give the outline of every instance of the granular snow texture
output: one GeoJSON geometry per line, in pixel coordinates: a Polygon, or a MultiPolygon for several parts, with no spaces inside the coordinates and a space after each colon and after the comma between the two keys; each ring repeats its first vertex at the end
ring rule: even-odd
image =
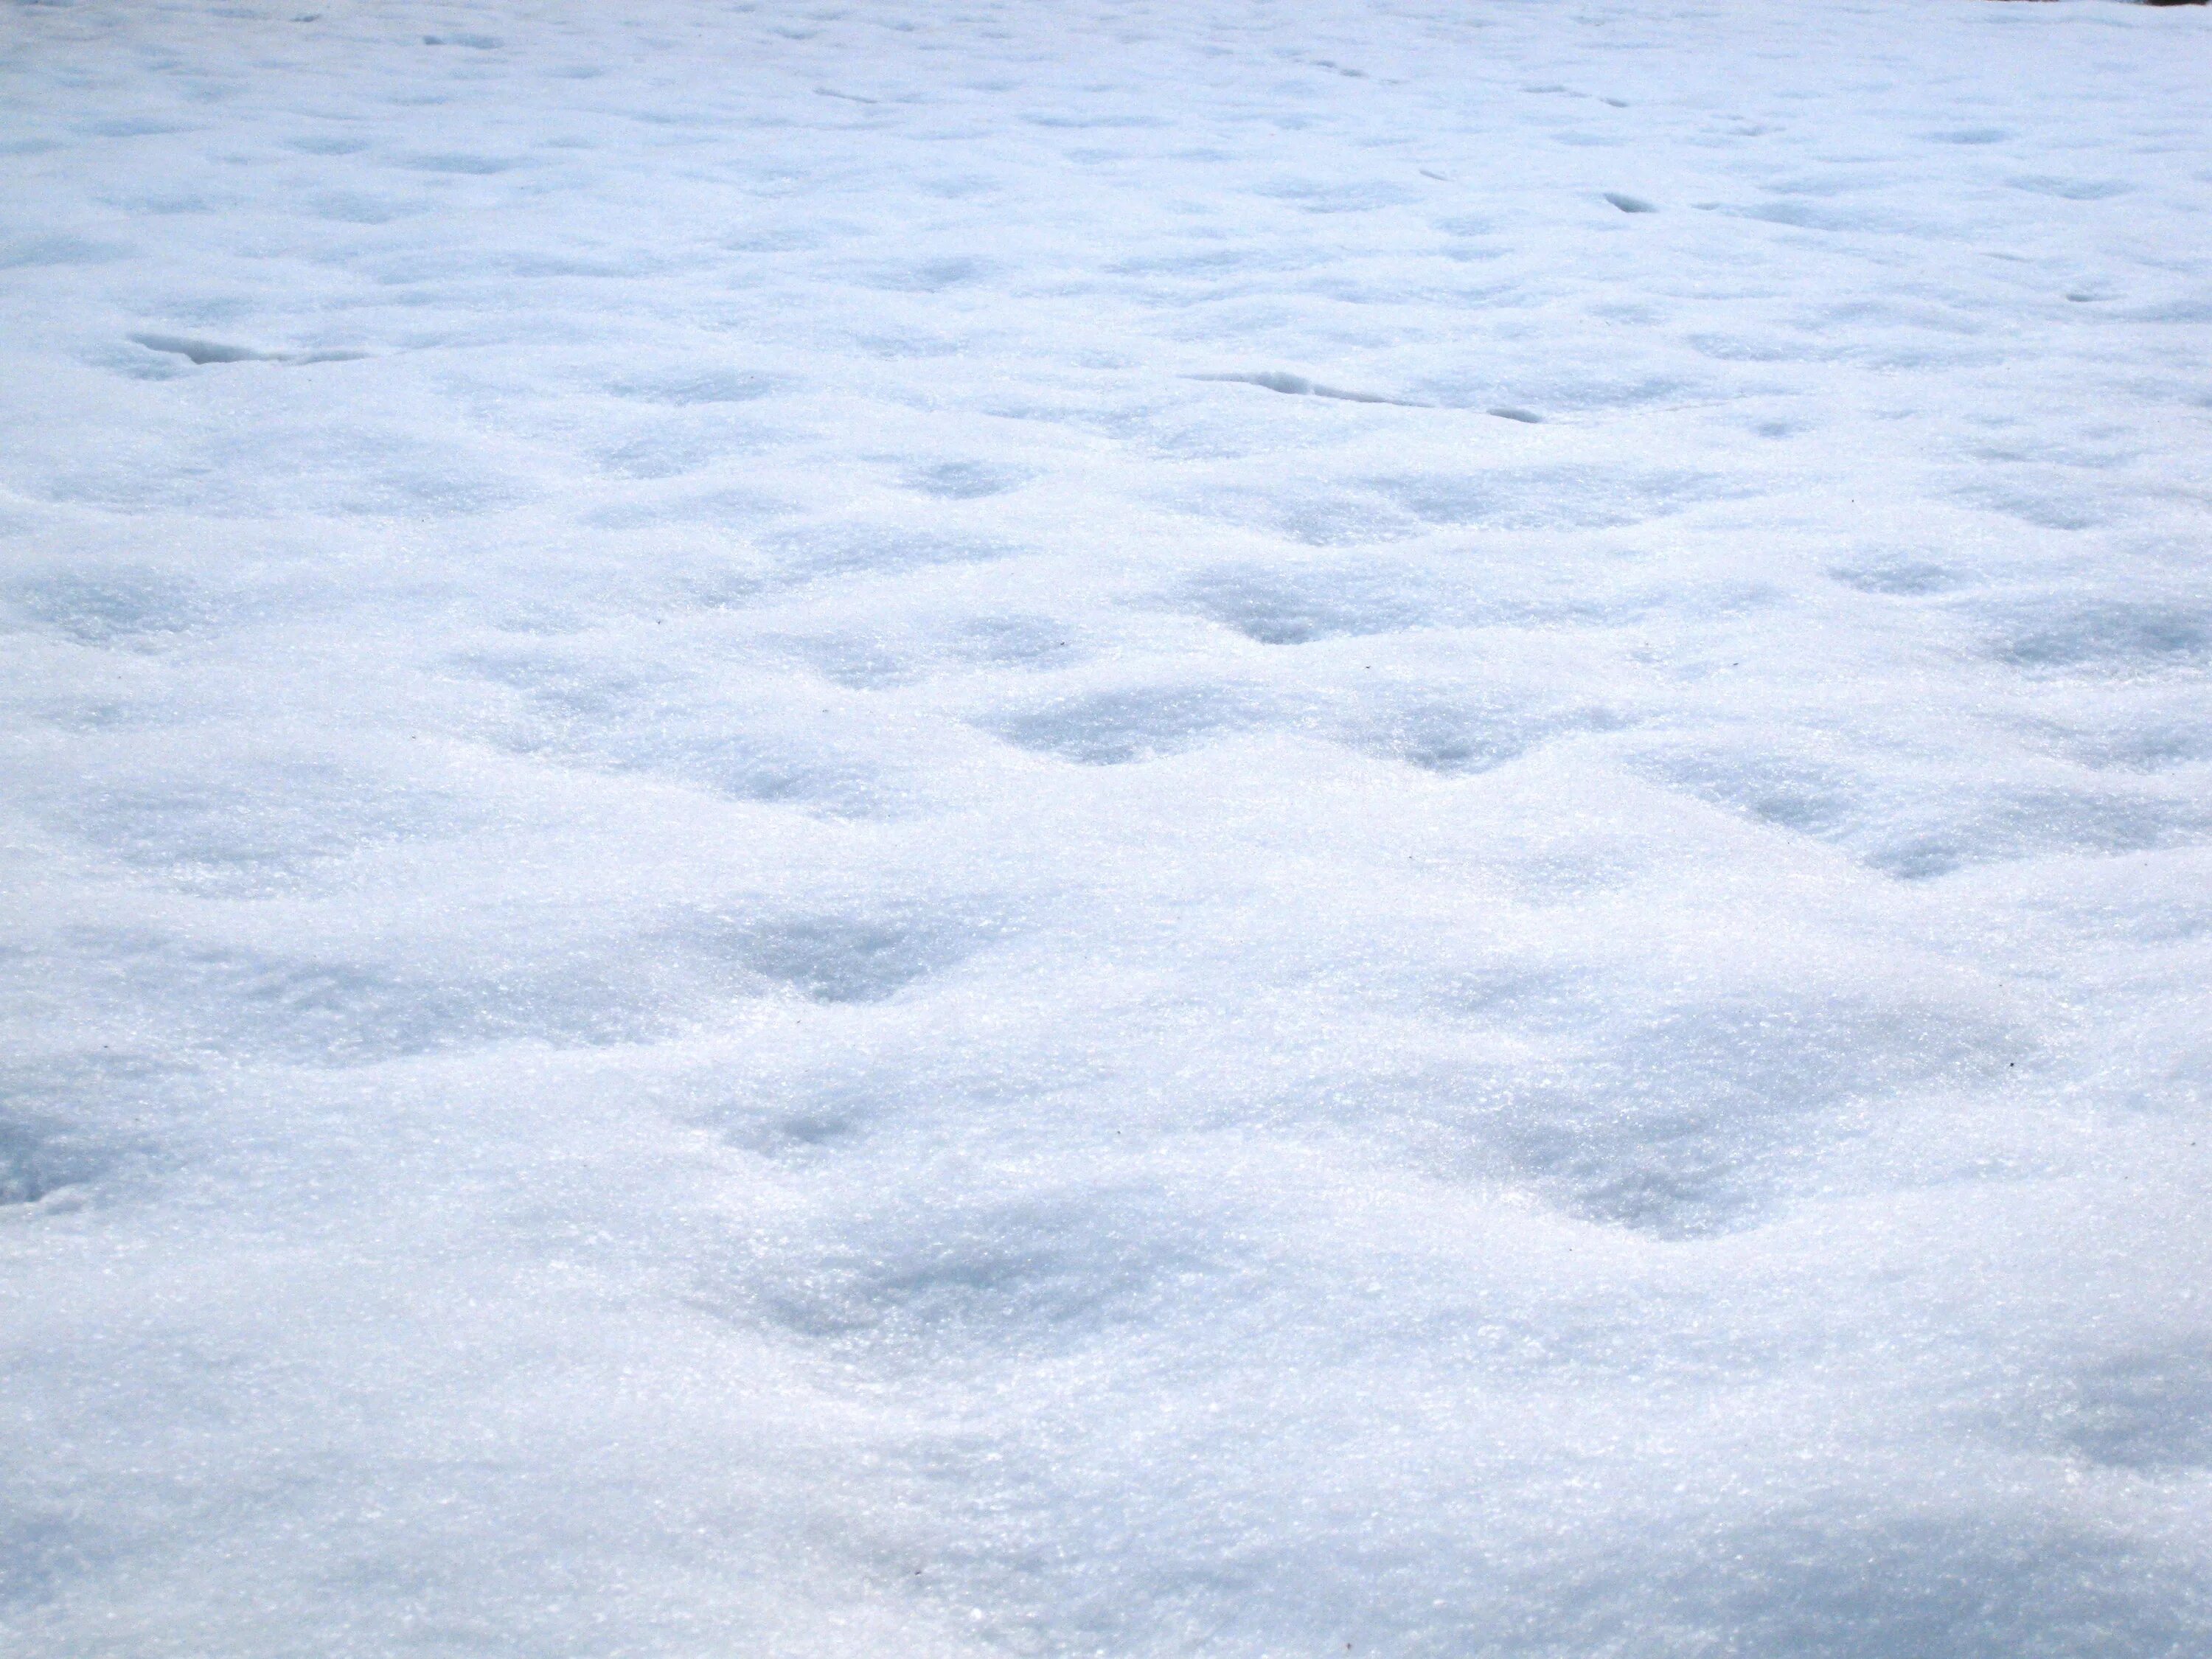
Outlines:
{"type": "Polygon", "coordinates": [[[1402,1659],[2187,1659],[2212,1647],[2212,17],[2148,5],[1480,0],[11,1],[0,7],[0,790],[9,927],[0,1189],[0,1645],[26,1659],[1392,1655],[1402,1659]]]}

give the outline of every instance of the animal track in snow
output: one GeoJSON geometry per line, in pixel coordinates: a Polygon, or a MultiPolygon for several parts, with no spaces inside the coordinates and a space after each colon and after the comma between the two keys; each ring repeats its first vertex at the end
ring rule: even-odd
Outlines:
{"type": "Polygon", "coordinates": [[[1280,371],[1186,375],[1194,380],[1249,384],[1287,395],[1306,395],[1362,403],[1409,407],[1431,407],[1424,403],[1379,394],[1326,386],[1296,374],[1280,371]]]}
{"type": "Polygon", "coordinates": [[[1624,213],[1633,214],[1644,214],[1656,213],[1658,210],[1655,204],[1643,198],[1622,192],[1607,191],[1602,193],[1604,199],[1624,213]]]}

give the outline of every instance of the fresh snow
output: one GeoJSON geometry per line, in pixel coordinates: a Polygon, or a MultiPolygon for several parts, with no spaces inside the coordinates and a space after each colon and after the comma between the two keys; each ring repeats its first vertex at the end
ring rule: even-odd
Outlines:
{"type": "Polygon", "coordinates": [[[1297,1656],[2154,1659],[2212,1649],[2212,16],[2134,4],[1472,0],[9,0],[0,10],[0,474],[9,1091],[0,1127],[0,1644],[24,1659],[396,1656],[1297,1656]]]}

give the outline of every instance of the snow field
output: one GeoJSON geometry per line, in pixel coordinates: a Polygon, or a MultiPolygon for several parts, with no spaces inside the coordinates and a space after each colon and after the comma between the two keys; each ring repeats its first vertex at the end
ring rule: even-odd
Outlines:
{"type": "Polygon", "coordinates": [[[0,1485],[0,1632],[26,1654],[1044,1655],[2189,1656],[2212,1640],[2212,1347],[2203,1133],[2212,1067],[2212,588],[2205,554],[2212,24],[2193,9],[1900,1],[1833,7],[1360,3],[146,5],[85,0],[0,13],[0,389],[10,1051],[0,1139],[7,1478],[0,1485]]]}

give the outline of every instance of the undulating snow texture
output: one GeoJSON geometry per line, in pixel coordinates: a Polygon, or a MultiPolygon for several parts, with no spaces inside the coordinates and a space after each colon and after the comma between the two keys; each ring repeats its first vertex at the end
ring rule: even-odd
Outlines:
{"type": "Polygon", "coordinates": [[[2212,17],[2103,0],[762,0],[9,2],[0,12],[0,339],[9,1097],[0,1121],[0,1646],[59,1656],[1401,1656],[1407,1659],[2142,1659],[2212,1652],[2212,17]]]}

